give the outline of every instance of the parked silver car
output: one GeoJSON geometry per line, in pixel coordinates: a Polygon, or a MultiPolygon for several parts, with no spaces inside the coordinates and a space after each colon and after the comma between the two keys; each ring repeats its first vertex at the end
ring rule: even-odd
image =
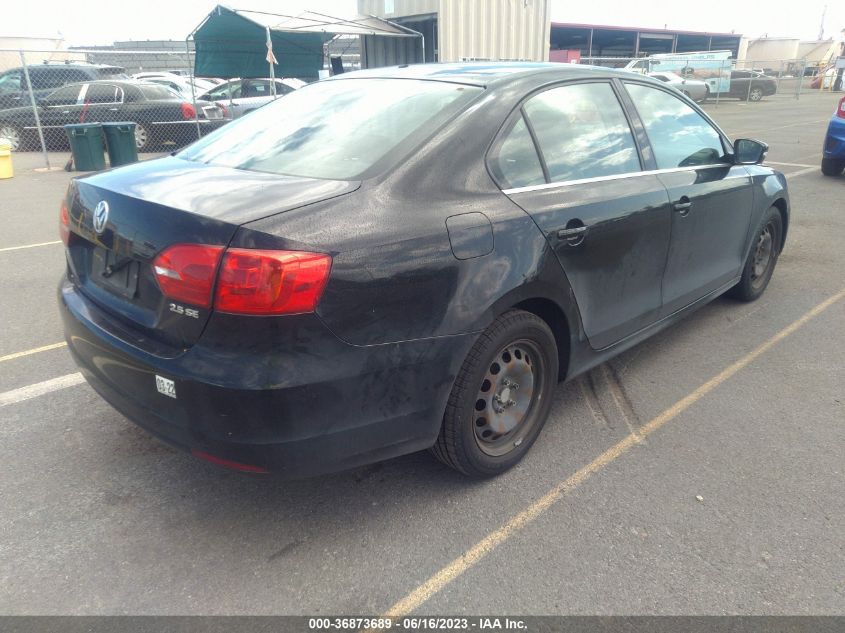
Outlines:
{"type": "Polygon", "coordinates": [[[688,79],[671,72],[652,72],[647,75],[668,84],[697,102],[703,102],[709,97],[710,91],[709,87],[706,82],[694,79],[688,79]]]}
{"type": "MultiPolygon", "coordinates": [[[[273,100],[272,79],[233,79],[219,85],[197,97],[199,99],[220,103],[226,107],[231,118],[237,118],[258,108],[273,100]]],[[[275,79],[276,96],[282,96],[289,93],[306,83],[296,79],[275,79]]]]}

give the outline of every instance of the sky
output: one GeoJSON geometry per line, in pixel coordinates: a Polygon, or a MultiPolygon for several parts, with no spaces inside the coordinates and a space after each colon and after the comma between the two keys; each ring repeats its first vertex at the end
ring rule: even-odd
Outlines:
{"type": "MultiPolygon", "coordinates": [[[[749,37],[781,36],[816,39],[823,10],[826,4],[825,37],[837,38],[845,25],[845,2],[838,0],[709,0],[705,2],[642,0],[591,0],[587,3],[568,0],[551,0],[552,21],[692,30],[741,33],[749,37]]],[[[69,45],[108,44],[116,40],[184,39],[216,4],[216,0],[39,0],[34,6],[23,0],[6,0],[0,12],[0,36],[48,36],[63,35],[69,45]]],[[[351,16],[357,11],[357,0],[236,0],[222,3],[232,7],[295,15],[306,8],[335,16],[351,16]]]]}

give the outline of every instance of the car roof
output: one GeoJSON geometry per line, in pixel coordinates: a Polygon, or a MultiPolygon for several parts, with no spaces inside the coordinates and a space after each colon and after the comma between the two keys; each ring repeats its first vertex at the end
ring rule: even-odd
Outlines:
{"type": "Polygon", "coordinates": [[[357,71],[335,76],[330,79],[335,80],[366,78],[399,78],[432,80],[480,86],[484,87],[529,78],[555,80],[561,80],[594,77],[641,77],[641,75],[627,71],[587,65],[540,62],[465,62],[463,63],[442,63],[405,65],[357,71]]]}

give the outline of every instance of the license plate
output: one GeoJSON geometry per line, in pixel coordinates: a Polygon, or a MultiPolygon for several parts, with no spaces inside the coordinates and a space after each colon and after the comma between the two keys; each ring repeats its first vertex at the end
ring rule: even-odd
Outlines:
{"type": "Polygon", "coordinates": [[[175,399],[176,397],[175,381],[156,375],[155,375],[157,391],[164,395],[175,399]]]}
{"type": "Polygon", "coordinates": [[[204,111],[207,119],[212,120],[218,120],[223,118],[221,110],[214,108],[206,108],[204,111]]]}
{"type": "Polygon", "coordinates": [[[128,299],[133,299],[137,293],[139,270],[139,262],[126,258],[117,257],[113,251],[97,247],[93,250],[92,276],[98,284],[128,299]]]}

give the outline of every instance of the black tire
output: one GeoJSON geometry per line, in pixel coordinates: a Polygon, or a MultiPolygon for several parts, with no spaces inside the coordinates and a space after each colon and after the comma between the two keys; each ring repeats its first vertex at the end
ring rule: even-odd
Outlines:
{"type": "Polygon", "coordinates": [[[824,175],[834,177],[840,175],[845,169],[845,160],[827,158],[823,158],[821,164],[821,170],[824,175]]]}
{"type": "Polygon", "coordinates": [[[752,87],[748,95],[749,101],[754,102],[758,102],[762,100],[763,96],[763,92],[762,88],[756,87],[752,87]]]}
{"type": "Polygon", "coordinates": [[[474,477],[490,477],[503,473],[521,460],[536,440],[548,416],[558,373],[558,354],[555,338],[548,325],[534,314],[519,310],[511,310],[498,317],[477,339],[460,369],[448,401],[440,433],[431,451],[440,461],[466,475],[474,477]]]}
{"type": "Polygon", "coordinates": [[[761,225],[756,234],[746,261],[741,278],[738,284],[729,290],[729,295],[737,300],[749,302],[758,299],[764,292],[771,278],[779,256],[783,237],[783,224],[781,215],[777,207],[770,207],[765,216],[761,225]]]}

